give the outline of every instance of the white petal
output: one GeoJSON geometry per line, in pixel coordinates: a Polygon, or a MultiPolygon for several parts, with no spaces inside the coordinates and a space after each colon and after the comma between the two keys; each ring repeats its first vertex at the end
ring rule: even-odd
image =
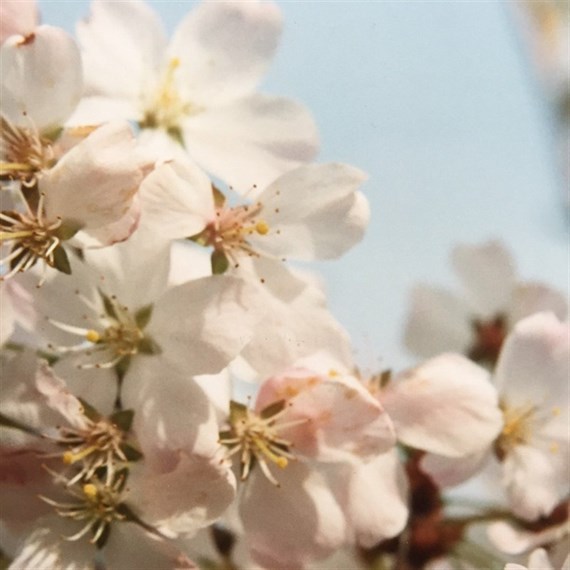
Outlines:
{"type": "Polygon", "coordinates": [[[444,352],[452,351],[464,354],[469,348],[474,338],[470,322],[468,307],[462,300],[446,290],[429,286],[419,285],[412,290],[411,303],[407,321],[404,340],[406,347],[416,355],[428,358],[444,352]]]}
{"type": "Polygon", "coordinates": [[[26,36],[33,32],[39,21],[39,12],[36,2],[32,0],[22,2],[21,0],[3,0],[0,4],[0,43],[3,43],[9,36],[17,34],[22,36],[26,36]]]}
{"type": "Polygon", "coordinates": [[[119,301],[127,306],[130,310],[135,311],[147,305],[155,303],[166,289],[170,265],[169,242],[158,239],[156,235],[140,228],[127,241],[116,244],[111,248],[85,250],[84,257],[89,265],[91,279],[99,283],[99,287],[107,296],[116,295],[119,301]]]}
{"type": "Polygon", "coordinates": [[[131,495],[136,501],[133,506],[144,521],[156,528],[164,535],[172,538],[182,535],[191,535],[212,523],[221,516],[235,498],[235,479],[231,470],[219,457],[203,457],[179,450],[170,453],[162,452],[163,464],[160,469],[150,470],[138,466],[133,467],[129,480],[129,487],[131,495]]]}
{"type": "Polygon", "coordinates": [[[115,524],[104,549],[105,567],[109,570],[124,570],[128,569],[147,570],[195,570],[199,568],[172,544],[151,535],[135,524],[129,523],[115,524]]]}
{"type": "Polygon", "coordinates": [[[63,416],[71,426],[84,429],[87,425],[87,420],[83,413],[83,406],[79,400],[70,392],[65,382],[60,378],[55,375],[54,371],[50,368],[46,362],[42,362],[38,368],[36,375],[36,386],[39,391],[45,398],[48,406],[63,416]]]}
{"type": "Polygon", "coordinates": [[[96,550],[87,540],[75,541],[63,540],[62,536],[70,536],[82,528],[79,524],[55,515],[51,515],[38,520],[36,527],[27,538],[9,567],[12,570],[48,569],[69,570],[94,570],[96,550]]]}
{"type": "Polygon", "coordinates": [[[251,242],[255,249],[277,257],[288,257],[307,260],[337,258],[361,240],[367,225],[369,216],[368,203],[358,189],[366,179],[365,173],[348,165],[332,163],[328,164],[303,166],[280,177],[258,196],[258,201],[264,206],[260,215],[269,224],[269,233],[265,236],[252,236],[251,242]]]}
{"type": "Polygon", "coordinates": [[[495,384],[509,406],[514,408],[531,404],[552,413],[554,417],[566,417],[569,392],[568,376],[569,378],[570,328],[567,323],[561,323],[552,313],[538,313],[519,322],[505,341],[497,366],[495,384]]]}
{"type": "Polygon", "coordinates": [[[82,71],[79,51],[72,37],[63,30],[49,26],[40,26],[28,37],[13,36],[1,47],[2,85],[2,110],[12,122],[20,126],[29,127],[31,121],[39,130],[44,131],[60,127],[71,114],[79,101],[82,93],[82,71]]]}
{"type": "Polygon", "coordinates": [[[151,227],[164,238],[176,239],[189,237],[200,233],[209,221],[213,219],[215,210],[213,200],[212,185],[208,177],[196,166],[189,161],[181,162],[177,161],[164,164],[156,168],[154,172],[147,177],[141,187],[141,197],[143,208],[143,224],[147,227],[151,227]]]}
{"type": "Polygon", "coordinates": [[[428,361],[393,381],[381,396],[381,400],[395,425],[398,438],[406,444],[416,448],[451,457],[462,457],[487,448],[499,433],[503,423],[496,390],[489,381],[489,373],[460,355],[445,354],[428,361]]]}
{"type": "Polygon", "coordinates": [[[137,149],[135,139],[127,122],[111,124],[98,128],[84,140],[64,155],[61,161],[42,178],[42,189],[46,194],[46,208],[48,219],[53,220],[59,216],[66,222],[79,224],[83,229],[96,228],[115,222],[129,212],[133,197],[152,165],[137,149]]]}
{"type": "Polygon", "coordinates": [[[190,101],[204,106],[219,105],[250,93],[256,87],[269,65],[276,50],[281,30],[282,19],[278,6],[272,2],[203,2],[190,11],[177,28],[168,51],[170,56],[180,59],[180,66],[177,71],[179,88],[190,101]]]}
{"type": "Polygon", "coordinates": [[[529,570],[554,570],[551,564],[547,554],[544,549],[537,549],[533,551],[529,557],[529,570]]]}
{"type": "Polygon", "coordinates": [[[218,452],[218,427],[213,409],[206,395],[199,385],[182,370],[170,365],[158,356],[141,356],[133,360],[123,381],[121,399],[124,407],[135,411],[133,422],[133,428],[145,457],[145,464],[158,471],[163,463],[161,452],[171,455],[173,451],[180,450],[210,456],[218,452]]]}
{"type": "Polygon", "coordinates": [[[466,481],[482,470],[489,460],[491,456],[488,450],[483,451],[464,457],[459,458],[455,457],[451,458],[429,453],[424,456],[421,461],[421,468],[426,473],[441,487],[450,487],[458,485],[466,481]]]}
{"type": "Polygon", "coordinates": [[[143,87],[157,75],[164,56],[166,40],[162,26],[157,14],[145,3],[139,0],[114,1],[94,0],[91,5],[91,13],[88,19],[78,24],[77,33],[82,50],[88,94],[108,95],[119,98],[136,100],[140,97],[143,87]]]}
{"type": "Polygon", "coordinates": [[[498,521],[487,526],[487,535],[494,546],[501,551],[513,555],[521,554],[539,546],[551,543],[562,541],[568,534],[568,522],[565,521],[561,524],[547,528],[541,531],[531,531],[504,521],[498,521]]]}
{"type": "Polygon", "coordinates": [[[314,158],[318,147],[316,128],[310,113],[301,105],[285,98],[260,95],[251,95],[225,107],[207,109],[185,120],[182,126],[186,148],[191,156],[198,164],[242,193],[253,190],[254,186],[264,188],[282,174],[314,158]]]}
{"type": "Polygon", "coordinates": [[[188,376],[216,373],[225,368],[250,340],[257,317],[254,311],[256,302],[253,288],[244,282],[234,278],[222,276],[214,276],[193,281],[173,288],[166,292],[155,305],[152,319],[148,327],[148,332],[163,350],[161,357],[177,365],[184,367],[188,376]]]}
{"type": "Polygon", "coordinates": [[[141,107],[138,101],[125,98],[122,99],[109,96],[93,95],[95,96],[84,96],[81,100],[66,124],[73,126],[98,125],[110,121],[131,120],[138,120],[142,119],[142,112],[141,107]]]}
{"type": "Polygon", "coordinates": [[[407,477],[401,464],[397,451],[393,450],[379,456],[368,463],[356,463],[339,472],[338,482],[341,486],[338,491],[342,490],[344,503],[343,509],[347,516],[351,533],[356,543],[363,548],[371,548],[384,540],[395,536],[403,530],[408,517],[408,490],[407,477]]]}
{"type": "Polygon", "coordinates": [[[11,281],[0,283],[0,305],[2,309],[0,312],[0,346],[2,346],[8,341],[15,329],[16,323],[16,315],[15,308],[14,310],[9,285],[11,281]]]}
{"type": "Polygon", "coordinates": [[[567,317],[568,307],[567,299],[562,293],[546,285],[539,283],[525,283],[516,286],[514,290],[508,317],[511,325],[513,326],[519,321],[538,312],[552,312],[559,320],[563,320],[567,317]]]}
{"type": "Polygon", "coordinates": [[[507,310],[515,283],[515,272],[513,262],[510,254],[499,241],[491,241],[477,246],[463,245],[457,246],[453,252],[452,257],[453,266],[464,286],[467,298],[475,312],[483,318],[492,317],[507,310]]]}
{"type": "Polygon", "coordinates": [[[564,497],[567,493],[567,485],[568,453],[558,454],[526,445],[518,445],[509,452],[502,464],[503,468],[503,483],[506,489],[512,511],[518,516],[526,520],[535,520],[542,516],[548,516],[554,508],[564,497]]]}
{"type": "Polygon", "coordinates": [[[300,567],[305,563],[328,555],[338,548],[345,541],[346,527],[345,517],[326,482],[320,474],[301,463],[290,463],[285,469],[276,474],[281,486],[278,488],[266,479],[257,466],[245,484],[239,508],[240,513],[253,558],[264,567],[287,570],[300,567]]]}
{"type": "Polygon", "coordinates": [[[114,369],[80,369],[78,364],[85,361],[70,357],[64,357],[53,365],[54,372],[59,376],[65,380],[74,396],[79,397],[93,407],[100,413],[104,415],[110,415],[113,411],[118,389],[117,376],[114,369]]]}
{"type": "MultiPolygon", "coordinates": [[[[282,263],[264,259],[258,259],[253,262],[253,267],[257,281],[257,308],[261,316],[260,324],[252,341],[245,349],[242,354],[249,364],[263,376],[269,376],[285,369],[300,358],[315,353],[325,347],[349,368],[352,364],[350,342],[346,333],[326,308],[326,298],[321,290],[305,282],[287,268],[282,263]]],[[[246,264],[240,261],[240,268],[246,264]]]]}

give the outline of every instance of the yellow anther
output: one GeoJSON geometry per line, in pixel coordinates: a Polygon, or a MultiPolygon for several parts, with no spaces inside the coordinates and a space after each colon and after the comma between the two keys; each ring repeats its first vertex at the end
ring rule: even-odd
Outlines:
{"type": "Polygon", "coordinates": [[[552,408],[552,415],[555,416],[559,416],[561,413],[561,408],[557,406],[556,406],[552,408]]]}
{"type": "Polygon", "coordinates": [[[330,369],[328,372],[328,376],[332,378],[340,376],[338,371],[334,369],[330,369]]]}
{"type": "Polygon", "coordinates": [[[75,456],[72,452],[68,451],[63,454],[62,458],[63,462],[67,465],[69,465],[73,464],[75,460],[75,456]]]}
{"type": "Polygon", "coordinates": [[[93,343],[97,343],[101,338],[100,334],[96,331],[91,329],[87,331],[85,336],[88,341],[93,343]]]}
{"type": "Polygon", "coordinates": [[[262,235],[266,235],[269,231],[269,226],[265,221],[261,220],[255,225],[255,230],[258,234],[262,235]]]}
{"type": "Polygon", "coordinates": [[[86,483],[88,484],[83,485],[83,492],[85,496],[89,499],[95,499],[98,493],[97,489],[95,485],[90,483],[86,483]]]}
{"type": "Polygon", "coordinates": [[[180,63],[180,59],[177,57],[173,57],[172,59],[171,57],[169,64],[169,68],[173,70],[179,67],[181,62],[180,63]]]}
{"type": "Polygon", "coordinates": [[[549,451],[553,454],[557,454],[559,451],[559,444],[555,442],[551,442],[551,443],[549,446],[549,451]]]}
{"type": "Polygon", "coordinates": [[[274,461],[278,467],[279,467],[282,469],[286,468],[289,462],[287,458],[283,457],[279,457],[274,460],[274,461]]]}

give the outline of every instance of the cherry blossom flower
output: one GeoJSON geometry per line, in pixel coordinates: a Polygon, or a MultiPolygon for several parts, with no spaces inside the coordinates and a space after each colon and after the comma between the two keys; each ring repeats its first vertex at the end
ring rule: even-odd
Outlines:
{"type": "Polygon", "coordinates": [[[228,447],[230,456],[238,457],[243,488],[239,500],[239,511],[252,559],[266,568],[298,568],[308,561],[325,557],[343,544],[356,543],[368,545],[401,532],[407,515],[399,461],[392,452],[394,437],[390,421],[380,406],[357,379],[333,371],[328,375],[305,368],[292,368],[262,384],[254,410],[232,403],[228,429],[221,433],[221,442],[228,447]],[[385,510],[369,509],[371,502],[383,503],[385,510]]]}
{"type": "MultiPolygon", "coordinates": [[[[502,469],[502,484],[506,491],[511,509],[519,517],[525,520],[534,520],[542,516],[547,516],[567,493],[568,437],[568,409],[563,403],[568,400],[569,324],[559,322],[553,314],[539,313],[519,322],[506,340],[497,365],[494,381],[498,391],[503,420],[501,431],[491,448],[458,460],[429,454],[423,461],[423,466],[441,485],[452,485],[463,481],[481,469],[494,454],[502,469]]],[[[458,433],[470,427],[457,426],[458,433]]]]}
{"type": "Polygon", "coordinates": [[[119,117],[136,121],[152,137],[142,137],[161,143],[170,138],[170,153],[180,154],[180,143],[199,164],[211,173],[244,191],[255,183],[266,184],[282,173],[314,157],[317,147],[316,130],[309,114],[301,105],[285,98],[256,94],[255,89],[274,55],[281,29],[281,15],[276,5],[270,2],[225,3],[205,2],[194,8],[180,23],[168,45],[157,15],[143,2],[136,0],[118,3],[94,0],[90,17],[78,26],[78,35],[83,51],[88,96],[81,105],[77,120],[92,123],[119,117]]]}
{"type": "Polygon", "coordinates": [[[519,319],[540,311],[551,311],[562,319],[566,317],[568,303],[560,293],[541,283],[517,280],[513,261],[509,253],[499,241],[491,241],[477,246],[462,245],[455,248],[452,255],[453,267],[463,285],[464,296],[460,297],[441,288],[419,285],[413,291],[412,302],[405,333],[405,345],[418,356],[431,357],[439,353],[451,351],[465,354],[477,362],[495,364],[505,337],[519,319]]]}
{"type": "MultiPolygon", "coordinates": [[[[139,432],[133,421],[139,411],[117,410],[107,418],[69,392],[64,382],[55,376],[44,362],[35,374],[36,393],[18,391],[8,397],[14,402],[9,413],[16,423],[43,435],[40,448],[52,442],[57,444],[57,451],[43,455],[45,464],[50,457],[49,467],[31,464],[26,467],[51,475],[50,480],[41,479],[35,485],[40,492],[41,503],[34,494],[35,503],[48,505],[50,511],[37,515],[37,509],[28,510],[36,515],[20,525],[19,533],[24,535],[12,567],[78,564],[81,568],[95,568],[95,558],[102,554],[110,568],[119,568],[143,555],[125,553],[125,539],[132,543],[160,567],[190,568],[195,567],[165,538],[191,534],[216,520],[234,497],[234,479],[226,464],[219,461],[215,427],[208,436],[202,429],[199,445],[193,438],[193,430],[179,430],[176,440],[147,427],[139,432]],[[46,415],[40,423],[21,413],[27,406],[40,408],[42,403],[61,417],[58,422],[46,415]],[[64,470],[57,469],[57,457],[64,470]]],[[[178,421],[189,400],[171,393],[171,409],[178,421]]],[[[21,483],[29,498],[35,471],[31,471],[21,483]]]]}

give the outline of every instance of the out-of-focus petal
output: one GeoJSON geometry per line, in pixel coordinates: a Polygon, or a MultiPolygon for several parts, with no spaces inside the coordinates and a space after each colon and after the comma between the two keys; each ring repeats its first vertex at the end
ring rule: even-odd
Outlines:
{"type": "Polygon", "coordinates": [[[180,62],[177,74],[179,88],[188,100],[203,106],[219,105],[248,94],[254,90],[271,62],[278,44],[282,26],[282,20],[279,8],[275,3],[266,1],[238,2],[204,2],[192,9],[178,26],[168,50],[169,56],[177,58],[180,62]]]}
{"type": "Polygon", "coordinates": [[[491,456],[488,450],[484,450],[465,457],[455,457],[451,458],[429,453],[424,456],[421,461],[421,467],[434,481],[438,486],[445,487],[450,487],[458,485],[464,482],[482,470],[489,460],[491,456]]]}
{"type": "Polygon", "coordinates": [[[145,84],[157,74],[162,63],[166,46],[166,38],[158,15],[142,0],[127,0],[119,2],[106,0],[94,0],[91,5],[91,12],[89,17],[77,25],[77,34],[82,50],[88,94],[105,95],[128,99],[138,99],[145,84]]]}
{"type": "Polygon", "coordinates": [[[490,241],[481,245],[461,245],[456,247],[452,254],[452,260],[453,266],[463,284],[467,298],[474,311],[483,318],[491,317],[507,310],[515,283],[515,274],[514,265],[510,254],[499,241],[490,241]]]}
{"type": "Polygon", "coordinates": [[[535,313],[542,312],[552,312],[558,319],[563,320],[567,317],[568,305],[566,298],[558,291],[540,283],[526,283],[515,286],[508,315],[510,323],[513,327],[519,321],[535,313]]]}
{"type": "Polygon", "coordinates": [[[473,332],[470,325],[469,311],[467,305],[458,297],[443,289],[418,284],[413,290],[411,300],[411,306],[407,321],[404,340],[406,347],[416,355],[427,358],[449,351],[464,353],[468,350],[473,340],[473,332]]]}

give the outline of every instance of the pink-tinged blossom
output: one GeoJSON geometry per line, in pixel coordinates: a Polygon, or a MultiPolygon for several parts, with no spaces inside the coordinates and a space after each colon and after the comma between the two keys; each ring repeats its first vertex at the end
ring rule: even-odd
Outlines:
{"type": "Polygon", "coordinates": [[[243,485],[238,508],[252,559],[266,568],[301,568],[308,562],[325,557],[345,544],[369,545],[399,533],[405,524],[407,512],[401,467],[396,455],[392,455],[395,440],[391,423],[379,404],[356,378],[332,370],[328,373],[299,367],[291,369],[262,383],[254,411],[233,402],[227,430],[221,433],[221,442],[228,447],[230,456],[238,457],[243,485]],[[370,502],[384,505],[389,511],[370,512],[370,502]]]}
{"type": "Polygon", "coordinates": [[[456,354],[445,354],[429,360],[421,365],[395,377],[379,394],[380,400],[394,423],[398,439],[411,447],[449,457],[464,457],[488,448],[500,433],[503,423],[496,388],[491,384],[489,373],[463,356],[456,354]]]}
{"type": "Polygon", "coordinates": [[[177,27],[172,40],[168,44],[157,14],[142,1],[113,2],[94,0],[90,17],[78,26],[78,35],[83,51],[88,95],[79,108],[78,120],[90,122],[119,118],[134,120],[143,128],[143,138],[151,144],[166,142],[167,158],[180,154],[181,143],[198,164],[216,176],[244,191],[254,184],[266,184],[281,174],[314,157],[317,149],[317,134],[312,118],[303,106],[286,98],[257,94],[255,90],[275,53],[281,30],[281,15],[277,5],[266,1],[235,3],[204,2],[192,9],[177,27]]]}
{"type": "Polygon", "coordinates": [[[567,313],[567,302],[561,293],[541,283],[517,279],[513,259],[508,251],[499,241],[491,241],[478,245],[459,245],[452,252],[452,265],[462,285],[463,293],[459,295],[438,287],[419,285],[414,290],[405,335],[406,346],[414,353],[423,357],[431,357],[439,353],[452,351],[465,354],[475,361],[490,364],[495,364],[506,335],[520,319],[540,311],[551,311],[563,320],[567,313]]]}
{"type": "MultiPolygon", "coordinates": [[[[460,483],[479,471],[493,455],[501,464],[503,486],[513,513],[524,520],[535,520],[542,516],[548,516],[567,493],[568,455],[569,446],[568,423],[568,403],[569,328],[567,323],[561,323],[551,313],[538,313],[519,322],[506,340],[497,365],[494,382],[499,395],[499,404],[503,415],[502,428],[492,447],[461,459],[428,454],[421,464],[440,485],[452,485],[460,483]]],[[[458,434],[468,429],[466,425],[457,425],[458,434]]]]}
{"type": "Polygon", "coordinates": [[[4,43],[10,36],[15,35],[22,36],[24,39],[32,34],[39,21],[39,11],[35,0],[3,0],[0,4],[0,43],[4,43]]]}
{"type": "Polygon", "coordinates": [[[79,51],[72,38],[62,30],[48,26],[39,26],[26,42],[14,35],[1,47],[2,75],[2,110],[1,171],[4,176],[15,181],[16,200],[10,210],[3,209],[1,216],[1,242],[11,246],[9,253],[2,258],[2,265],[8,266],[3,278],[28,269],[41,259],[48,265],[65,272],[69,271],[68,261],[60,243],[73,239],[76,246],[87,240],[90,245],[108,245],[125,239],[136,229],[139,213],[135,195],[143,179],[154,165],[137,147],[133,133],[127,121],[113,123],[99,128],[64,129],[65,122],[79,101],[82,91],[82,72],[79,51]]]}
{"type": "MultiPolygon", "coordinates": [[[[101,415],[71,394],[64,381],[56,377],[44,362],[32,378],[19,378],[28,381],[28,393],[21,391],[8,394],[13,403],[6,416],[43,436],[38,441],[42,461],[22,463],[25,457],[38,458],[29,442],[6,458],[2,486],[20,495],[14,487],[18,471],[22,497],[33,498],[36,508],[27,508],[28,518],[10,517],[10,531],[21,536],[11,568],[46,567],[95,568],[95,559],[102,556],[109,568],[122,568],[140,559],[141,568],[151,563],[153,568],[195,568],[192,564],[167,538],[192,535],[218,518],[234,498],[235,480],[227,465],[220,459],[216,428],[200,431],[200,442],[196,442],[196,431],[184,429],[184,423],[177,423],[177,437],[167,437],[164,428],[155,431],[147,413],[140,405],[137,410],[117,410],[109,416],[101,415]],[[51,410],[51,414],[38,421],[23,413],[27,405],[51,410]],[[29,385],[30,379],[35,381],[36,391],[29,385]],[[144,417],[133,423],[139,413],[144,417]]],[[[198,391],[188,392],[180,388],[169,395],[169,423],[181,422],[183,411],[190,412],[194,400],[199,399],[201,414],[208,415],[208,402],[198,391]]]]}

